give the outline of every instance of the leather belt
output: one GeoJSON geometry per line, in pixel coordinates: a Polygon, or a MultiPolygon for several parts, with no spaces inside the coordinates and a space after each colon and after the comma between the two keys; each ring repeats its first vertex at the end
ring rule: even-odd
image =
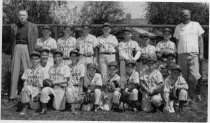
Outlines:
{"type": "Polygon", "coordinates": [[[17,39],[16,44],[27,44],[27,41],[23,40],[18,40],[17,39]]]}
{"type": "Polygon", "coordinates": [[[116,54],[116,52],[110,53],[102,52],[104,53],[98,53],[100,54],[104,54],[109,55],[116,54]]]}
{"type": "Polygon", "coordinates": [[[83,55],[82,53],[82,56],[88,57],[92,57],[94,55],[83,55]]]}

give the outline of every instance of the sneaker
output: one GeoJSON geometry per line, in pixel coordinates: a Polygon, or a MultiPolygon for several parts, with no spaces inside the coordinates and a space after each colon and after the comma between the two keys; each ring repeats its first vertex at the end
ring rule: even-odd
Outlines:
{"type": "Polygon", "coordinates": [[[46,114],[47,110],[47,108],[43,108],[40,113],[41,115],[46,114]]]}
{"type": "Polygon", "coordinates": [[[23,108],[21,112],[20,113],[21,117],[22,116],[26,115],[28,109],[27,108],[23,108]]]}

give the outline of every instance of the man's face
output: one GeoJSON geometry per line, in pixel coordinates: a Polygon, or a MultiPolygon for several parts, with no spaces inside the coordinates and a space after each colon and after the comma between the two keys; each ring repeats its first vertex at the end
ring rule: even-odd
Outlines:
{"type": "Polygon", "coordinates": [[[105,28],[104,26],[102,30],[104,34],[110,34],[111,30],[111,28],[107,26],[105,26],[105,28]]]}
{"type": "Polygon", "coordinates": [[[77,63],[79,59],[79,58],[76,53],[71,53],[70,58],[72,62],[73,63],[77,63]]]}
{"type": "Polygon", "coordinates": [[[149,37],[142,37],[142,41],[141,41],[143,46],[147,46],[148,45],[150,41],[149,37]]]}
{"type": "Polygon", "coordinates": [[[72,31],[70,27],[66,27],[64,30],[64,35],[71,35],[72,33],[72,31]]]}
{"type": "Polygon", "coordinates": [[[33,55],[31,58],[31,62],[33,67],[34,66],[38,65],[40,61],[40,57],[36,55],[33,55]]]}
{"type": "Polygon", "coordinates": [[[42,52],[41,55],[41,61],[45,63],[48,61],[49,54],[47,53],[49,52],[42,52]]]}
{"type": "Polygon", "coordinates": [[[88,68],[88,72],[90,76],[94,76],[96,72],[96,69],[91,67],[92,68],[88,68]]]}
{"type": "Polygon", "coordinates": [[[111,66],[110,65],[109,70],[110,75],[115,75],[117,71],[117,70],[116,66],[111,66]]]}
{"type": "Polygon", "coordinates": [[[28,16],[27,12],[25,11],[21,11],[18,13],[18,17],[19,21],[24,22],[27,20],[28,16]]]}
{"type": "Polygon", "coordinates": [[[84,29],[82,30],[84,35],[89,34],[90,30],[90,27],[89,26],[85,26],[81,29],[84,29]]]}
{"type": "Polygon", "coordinates": [[[44,37],[49,37],[51,35],[51,31],[47,29],[43,29],[42,32],[44,37]]]}
{"type": "Polygon", "coordinates": [[[124,35],[125,40],[130,40],[132,36],[132,33],[128,31],[126,31],[125,30],[124,35]]]}
{"type": "Polygon", "coordinates": [[[126,72],[130,74],[135,70],[135,65],[131,64],[127,64],[129,65],[126,65],[126,72]]]}
{"type": "Polygon", "coordinates": [[[172,70],[171,75],[173,79],[177,80],[178,78],[181,74],[182,73],[178,70],[172,70]]]}
{"type": "Polygon", "coordinates": [[[54,54],[53,58],[54,56],[54,60],[56,64],[61,63],[61,62],[63,58],[61,54],[60,53],[54,54]]]}
{"type": "Polygon", "coordinates": [[[191,16],[190,11],[186,10],[183,10],[181,14],[181,16],[183,21],[191,19],[191,16]]]}

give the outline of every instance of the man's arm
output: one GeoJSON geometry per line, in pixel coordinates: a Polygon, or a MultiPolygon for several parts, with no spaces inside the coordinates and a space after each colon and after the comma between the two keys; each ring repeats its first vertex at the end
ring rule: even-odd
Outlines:
{"type": "Polygon", "coordinates": [[[199,57],[201,61],[204,57],[203,54],[204,56],[204,51],[203,47],[204,49],[203,42],[203,36],[201,34],[198,38],[199,46],[199,57]]]}

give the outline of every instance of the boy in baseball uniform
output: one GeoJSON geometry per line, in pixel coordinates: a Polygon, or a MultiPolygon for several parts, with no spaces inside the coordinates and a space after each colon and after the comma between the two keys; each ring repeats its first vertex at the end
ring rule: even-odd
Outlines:
{"type": "Polygon", "coordinates": [[[132,111],[136,112],[137,111],[138,95],[139,91],[138,91],[137,87],[139,84],[139,73],[135,70],[136,68],[136,62],[134,61],[126,61],[126,70],[124,75],[122,75],[120,80],[121,86],[123,90],[123,91],[122,95],[123,94],[129,95],[127,99],[127,102],[130,108],[132,108],[132,111]]]}
{"type": "Polygon", "coordinates": [[[32,102],[39,98],[39,94],[43,85],[44,76],[44,72],[43,69],[40,64],[40,53],[35,51],[30,55],[31,59],[31,62],[32,66],[24,71],[24,72],[21,78],[24,82],[24,88],[23,86],[20,96],[21,94],[21,100],[20,98],[22,105],[23,103],[23,108],[21,112],[20,113],[21,115],[25,115],[27,112],[28,107],[30,102],[32,102]]]}
{"type": "Polygon", "coordinates": [[[82,29],[83,33],[82,31],[82,36],[77,39],[77,49],[79,49],[79,53],[81,54],[80,57],[80,63],[84,64],[85,66],[89,63],[98,61],[97,60],[97,56],[98,52],[97,48],[98,44],[99,44],[97,39],[94,35],[90,34],[91,26],[89,23],[85,23],[84,25],[83,23],[82,29]]]}
{"type": "Polygon", "coordinates": [[[71,36],[73,35],[72,34],[73,32],[71,27],[66,26],[65,28],[64,26],[63,34],[64,32],[64,36],[58,39],[57,45],[59,50],[63,51],[64,57],[63,55],[64,63],[67,65],[69,65],[71,62],[70,58],[69,60],[70,56],[69,55],[71,51],[76,49],[76,42],[77,42],[75,38],[71,36]]]}
{"type": "Polygon", "coordinates": [[[49,60],[48,58],[49,62],[51,62],[53,65],[54,63],[52,51],[57,49],[57,44],[55,39],[54,39],[50,36],[52,32],[50,31],[52,31],[50,26],[46,25],[42,28],[42,32],[43,36],[42,37],[37,39],[37,41],[35,45],[35,49],[38,51],[41,51],[43,49],[48,49],[50,51],[49,56],[49,60]]]}
{"type": "MultiPolygon", "coordinates": [[[[83,90],[85,94],[85,96],[89,95],[93,95],[91,96],[93,97],[91,102],[90,103],[88,102],[84,102],[82,103],[87,103],[92,104],[93,102],[93,108],[91,109],[95,112],[97,112],[100,104],[101,102],[101,97],[102,93],[101,91],[102,83],[102,79],[101,74],[97,73],[96,73],[98,68],[97,64],[93,63],[88,63],[87,66],[87,72],[84,78],[84,85],[83,90]]],[[[84,101],[86,97],[87,98],[86,96],[84,99],[84,101]]]]}
{"type": "Polygon", "coordinates": [[[53,56],[55,63],[52,67],[51,66],[48,72],[49,76],[49,78],[48,78],[52,85],[44,87],[42,90],[41,96],[40,100],[42,104],[42,109],[40,114],[45,114],[47,111],[47,104],[50,99],[50,96],[48,95],[53,95],[54,97],[53,106],[55,109],[56,110],[64,110],[65,108],[65,90],[68,82],[70,78],[70,71],[68,66],[64,64],[63,59],[63,52],[58,50],[53,52],[53,56]]]}
{"type": "Polygon", "coordinates": [[[107,79],[106,76],[107,78],[107,66],[109,62],[117,60],[116,59],[116,53],[118,44],[118,40],[117,39],[114,35],[110,34],[111,30],[111,25],[108,23],[104,23],[102,27],[103,34],[97,38],[99,43],[99,65],[101,70],[102,76],[103,81],[107,79]]]}
{"type": "MultiPolygon", "coordinates": [[[[162,104],[161,106],[162,101],[161,94],[163,86],[163,79],[161,74],[159,70],[156,69],[156,65],[157,59],[156,55],[154,55],[149,58],[148,67],[149,68],[144,69],[140,78],[141,87],[142,89],[143,97],[149,97],[150,101],[149,102],[151,105],[153,109],[152,113],[153,112],[158,110],[156,109],[160,109],[162,112],[162,104]]],[[[142,110],[145,111],[146,111],[144,106],[143,108],[142,106],[142,110]]],[[[144,101],[144,99],[141,100],[144,101]]],[[[149,110],[148,112],[150,112],[149,110]]]]}
{"type": "Polygon", "coordinates": [[[102,105],[102,109],[106,111],[110,111],[112,107],[115,111],[116,110],[119,108],[120,100],[121,93],[120,92],[121,88],[120,87],[120,77],[117,73],[118,69],[118,63],[114,61],[113,61],[109,63],[108,62],[107,71],[108,69],[107,74],[107,79],[104,81],[107,83],[104,83],[103,97],[104,101],[102,105]]]}
{"type": "Polygon", "coordinates": [[[46,75],[45,79],[46,78],[49,76],[48,73],[49,70],[51,66],[53,66],[52,62],[48,62],[49,54],[50,51],[47,49],[43,49],[42,51],[41,49],[40,55],[41,61],[40,59],[40,64],[43,68],[45,72],[45,77],[46,75]]]}
{"type": "Polygon", "coordinates": [[[125,72],[125,61],[128,60],[132,60],[136,61],[140,56],[141,53],[140,48],[137,42],[132,40],[131,41],[132,34],[131,30],[127,29],[124,32],[124,39],[123,41],[119,43],[119,48],[120,64],[120,75],[123,76],[125,72]],[[136,52],[134,57],[133,54],[134,56],[133,52],[136,52]]]}
{"type": "Polygon", "coordinates": [[[165,111],[170,113],[174,113],[175,111],[173,105],[174,107],[174,100],[178,100],[179,102],[179,107],[178,111],[179,113],[183,112],[183,106],[187,101],[187,95],[188,85],[183,77],[182,78],[181,71],[182,71],[180,66],[175,64],[174,64],[171,69],[171,73],[170,74],[165,81],[163,90],[164,92],[165,107],[164,109],[165,111]]]}
{"type": "Polygon", "coordinates": [[[169,28],[165,28],[163,31],[163,36],[164,40],[159,42],[158,43],[156,46],[157,56],[160,57],[162,57],[160,56],[164,53],[167,54],[172,53],[176,53],[176,46],[174,42],[170,41],[172,29],[171,31],[169,28]]]}
{"type": "Polygon", "coordinates": [[[75,104],[80,102],[81,100],[81,95],[78,94],[82,94],[83,90],[82,89],[82,85],[84,81],[85,72],[85,68],[84,64],[80,64],[79,62],[79,58],[80,54],[79,54],[78,50],[72,50],[70,53],[70,58],[72,62],[69,66],[71,75],[70,74],[71,78],[70,81],[69,79],[68,85],[66,89],[67,107],[67,109],[73,112],[74,113],[76,113],[75,108],[75,104]]]}

